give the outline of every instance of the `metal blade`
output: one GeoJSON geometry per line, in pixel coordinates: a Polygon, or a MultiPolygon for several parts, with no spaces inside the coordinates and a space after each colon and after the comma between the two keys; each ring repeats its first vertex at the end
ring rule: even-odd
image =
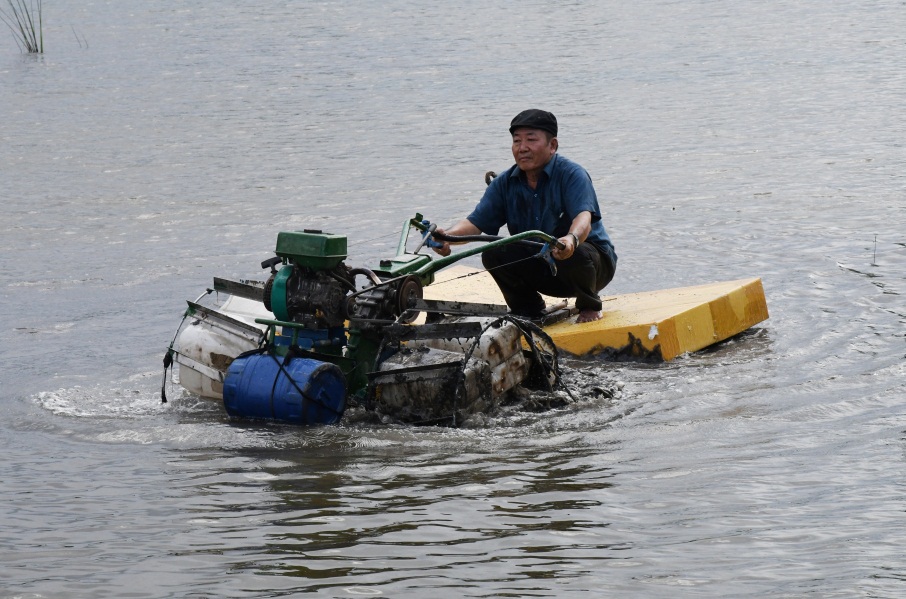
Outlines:
{"type": "Polygon", "coordinates": [[[483,316],[501,316],[507,314],[507,306],[503,305],[450,301],[417,299],[410,302],[410,309],[427,312],[438,313],[462,315],[483,316]]]}
{"type": "Polygon", "coordinates": [[[477,322],[467,322],[465,323],[440,323],[421,325],[410,325],[394,324],[385,328],[385,333],[392,341],[403,341],[419,339],[439,339],[472,338],[479,336],[482,330],[482,324],[477,322]]]}
{"type": "Polygon", "coordinates": [[[240,334],[253,341],[259,340],[264,334],[263,330],[247,323],[213,309],[191,301],[187,301],[193,316],[209,321],[218,321],[227,328],[232,327],[235,334],[240,334]]]}
{"type": "Polygon", "coordinates": [[[367,377],[372,381],[376,383],[389,382],[412,381],[423,380],[419,375],[423,373],[455,370],[462,367],[462,361],[454,361],[441,363],[425,364],[380,371],[376,371],[367,373],[367,377]]]}
{"type": "Polygon", "coordinates": [[[263,295],[264,289],[263,285],[233,281],[216,277],[214,279],[214,290],[220,292],[257,301],[263,301],[263,295]]]}

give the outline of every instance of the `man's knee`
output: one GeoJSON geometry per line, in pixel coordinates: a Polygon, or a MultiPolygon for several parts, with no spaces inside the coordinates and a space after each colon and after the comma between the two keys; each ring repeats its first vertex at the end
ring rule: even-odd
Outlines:
{"type": "Polygon", "coordinates": [[[602,289],[605,287],[611,282],[615,275],[616,267],[616,255],[611,251],[609,252],[602,252],[600,256],[600,266],[598,270],[598,290],[602,289]]]}
{"type": "Polygon", "coordinates": [[[484,268],[490,270],[504,263],[501,257],[501,248],[496,248],[485,251],[481,254],[481,258],[484,268]]]}
{"type": "Polygon", "coordinates": [[[615,264],[611,257],[607,255],[591,244],[581,244],[572,258],[571,268],[571,274],[577,284],[591,288],[598,291],[610,283],[615,273],[615,264]]]}

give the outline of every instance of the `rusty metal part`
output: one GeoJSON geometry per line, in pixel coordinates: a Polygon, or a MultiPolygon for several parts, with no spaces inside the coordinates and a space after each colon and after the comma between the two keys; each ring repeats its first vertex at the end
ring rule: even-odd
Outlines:
{"type": "Polygon", "coordinates": [[[422,380],[421,374],[430,371],[453,370],[457,370],[461,367],[461,362],[445,362],[441,363],[432,363],[396,368],[389,368],[385,370],[376,371],[368,373],[368,378],[373,381],[384,382],[394,381],[392,382],[415,381],[422,380]]]}
{"type": "Polygon", "coordinates": [[[404,347],[381,364],[379,372],[372,373],[373,407],[379,413],[399,421],[417,424],[449,423],[456,424],[477,413],[493,413],[499,406],[499,400],[491,391],[491,370],[484,360],[476,359],[464,360],[463,354],[425,347],[404,347]]]}
{"type": "Polygon", "coordinates": [[[501,316],[507,314],[507,307],[503,305],[476,303],[452,301],[432,300],[420,299],[410,303],[410,308],[431,313],[439,313],[455,315],[484,316],[501,316]]]}
{"type": "Polygon", "coordinates": [[[477,322],[467,322],[447,323],[443,322],[423,325],[403,325],[394,323],[385,327],[385,335],[389,343],[414,340],[439,339],[473,338],[479,336],[482,331],[482,325],[477,322]]]}
{"type": "Polygon", "coordinates": [[[242,282],[232,281],[214,276],[213,283],[215,291],[237,296],[257,301],[264,301],[264,283],[256,282],[242,282]]]}
{"type": "Polygon", "coordinates": [[[261,329],[214,309],[202,305],[196,302],[191,301],[187,301],[189,308],[189,316],[194,316],[200,320],[206,320],[215,324],[218,320],[233,326],[243,332],[243,336],[252,341],[260,341],[262,334],[261,329]]]}
{"type": "Polygon", "coordinates": [[[410,309],[410,304],[423,298],[423,289],[421,281],[416,275],[410,275],[401,282],[396,292],[396,312],[400,317],[400,321],[406,323],[413,322],[419,315],[418,311],[410,309]]]}

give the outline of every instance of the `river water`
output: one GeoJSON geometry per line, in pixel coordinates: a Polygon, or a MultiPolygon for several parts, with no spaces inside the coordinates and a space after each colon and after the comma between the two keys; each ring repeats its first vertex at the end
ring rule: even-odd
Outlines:
{"type": "Polygon", "coordinates": [[[738,597],[902,597],[906,592],[906,344],[906,118],[906,4],[899,1],[472,2],[194,1],[45,2],[45,56],[20,55],[8,30],[0,33],[0,353],[0,480],[0,597],[738,597]],[[314,227],[348,235],[354,266],[394,254],[400,224],[416,212],[445,225],[468,213],[483,190],[483,172],[509,166],[508,121],[519,110],[537,105],[561,120],[560,151],[591,172],[621,261],[610,294],[762,276],[771,319],[715,348],[660,365],[584,360],[569,364],[586,377],[623,390],[613,399],[587,388],[574,406],[542,414],[511,412],[474,429],[419,428],[351,422],[315,430],[229,421],[220,406],[184,396],[160,404],[161,360],[185,306],[217,276],[260,278],[259,262],[271,256],[277,231],[314,227]]]}

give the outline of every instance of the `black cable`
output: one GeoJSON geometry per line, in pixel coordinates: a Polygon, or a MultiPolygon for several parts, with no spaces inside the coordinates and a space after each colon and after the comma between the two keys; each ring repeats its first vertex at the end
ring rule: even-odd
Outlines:
{"type": "Polygon", "coordinates": [[[504,322],[511,322],[519,329],[528,344],[533,355],[533,359],[538,366],[550,392],[554,392],[555,386],[565,391],[573,401],[578,401],[570,390],[563,382],[559,371],[557,357],[557,348],[552,338],[537,325],[529,321],[507,315],[498,318],[490,322],[473,341],[465,355],[455,383],[454,394],[454,411],[451,417],[454,428],[456,424],[456,412],[461,388],[464,387],[465,371],[469,360],[480,343],[481,337],[491,328],[498,326],[504,322]],[[549,364],[545,361],[541,350],[533,338],[535,334],[552,349],[553,358],[549,364]],[[551,382],[551,375],[553,373],[555,382],[551,382]]]}
{"type": "MultiPolygon", "coordinates": [[[[311,397],[302,390],[294,379],[285,368],[285,363],[294,357],[305,358],[303,355],[296,353],[294,348],[290,348],[283,362],[280,362],[275,354],[271,353],[269,354],[278,365],[280,370],[289,380],[293,386],[303,398],[316,404],[327,410],[332,412],[342,418],[343,411],[339,411],[325,404],[318,399],[311,397]]],[[[345,396],[344,398],[344,408],[345,406],[345,396]]],[[[273,398],[273,390],[272,392],[272,400],[273,398]]],[[[276,378],[275,383],[276,386],[276,378]]]]}
{"type": "Polygon", "coordinates": [[[279,370],[274,379],[270,395],[272,417],[275,413],[274,408],[274,399],[276,386],[281,372],[285,376],[304,399],[310,401],[335,414],[341,417],[344,411],[339,411],[317,399],[310,396],[302,390],[294,379],[285,368],[285,363],[295,357],[305,358],[305,356],[297,353],[291,348],[289,352],[282,363],[278,358],[276,354],[268,351],[266,347],[259,347],[259,348],[241,353],[234,360],[260,354],[268,354],[275,362],[278,366],[279,370]]]}

